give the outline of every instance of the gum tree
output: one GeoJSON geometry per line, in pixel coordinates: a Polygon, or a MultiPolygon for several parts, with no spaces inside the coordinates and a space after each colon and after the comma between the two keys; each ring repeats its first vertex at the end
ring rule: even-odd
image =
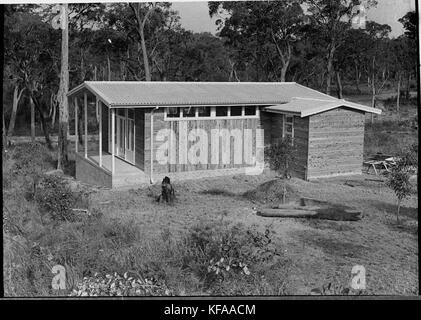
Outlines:
{"type": "Polygon", "coordinates": [[[278,1],[219,1],[209,2],[209,13],[211,17],[221,17],[216,20],[221,37],[225,40],[225,44],[236,53],[236,60],[241,60],[242,64],[251,63],[255,68],[255,81],[261,81],[261,73],[265,73],[265,78],[274,78],[278,81],[285,82],[291,62],[294,57],[294,44],[301,39],[303,26],[305,22],[305,16],[301,5],[303,0],[280,0],[278,1]]]}
{"type": "MultiPolygon", "coordinates": [[[[332,76],[334,69],[334,61],[339,47],[343,45],[346,37],[347,32],[350,28],[352,19],[357,13],[355,8],[363,4],[361,0],[306,0],[305,2],[308,7],[308,15],[311,25],[314,30],[313,34],[317,37],[316,41],[323,43],[325,59],[326,61],[326,93],[330,95],[331,91],[332,76]]],[[[366,9],[377,4],[377,1],[373,0],[369,0],[364,3],[366,9]]]]}

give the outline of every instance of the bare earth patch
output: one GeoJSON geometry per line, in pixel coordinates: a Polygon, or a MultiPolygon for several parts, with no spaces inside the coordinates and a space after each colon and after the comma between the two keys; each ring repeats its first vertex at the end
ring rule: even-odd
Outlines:
{"type": "Polygon", "coordinates": [[[366,175],[325,179],[312,182],[292,179],[288,182],[288,191],[294,197],[307,197],[354,207],[362,211],[362,219],[358,221],[330,221],[313,219],[271,218],[260,217],[255,214],[255,207],[276,202],[276,193],[270,187],[276,177],[268,172],[260,176],[233,176],[181,182],[174,181],[176,200],[173,205],[157,203],[156,198],[160,191],[160,185],[124,191],[99,189],[92,196],[92,203],[101,208],[106,219],[122,219],[138,225],[144,238],[152,238],[168,229],[175,236],[181,235],[189,228],[202,220],[213,221],[223,219],[228,223],[241,223],[247,226],[252,226],[262,231],[270,227],[292,264],[288,272],[289,281],[288,290],[289,294],[309,294],[311,289],[320,286],[333,279],[349,284],[351,277],[351,270],[354,265],[363,265],[366,269],[368,294],[418,294],[418,227],[417,194],[413,194],[403,205],[401,226],[396,226],[394,194],[382,183],[364,180],[373,177],[366,175]],[[345,185],[348,180],[354,181],[353,186],[345,185]],[[268,194],[262,193],[262,189],[267,188],[268,194]]]}

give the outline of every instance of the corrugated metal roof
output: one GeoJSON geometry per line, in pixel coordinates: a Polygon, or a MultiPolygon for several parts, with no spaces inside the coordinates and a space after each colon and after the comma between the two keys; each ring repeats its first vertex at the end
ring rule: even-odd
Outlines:
{"type": "Polygon", "coordinates": [[[259,104],[263,105],[278,104],[289,102],[294,97],[300,97],[326,99],[334,99],[332,97],[293,82],[284,82],[280,83],[274,82],[269,83],[249,82],[154,82],[110,81],[99,82],[87,81],[70,91],[68,95],[72,96],[86,89],[97,95],[102,100],[110,106],[147,106],[190,105],[216,105],[239,104],[259,104]]]}
{"type": "Polygon", "coordinates": [[[295,97],[288,103],[272,106],[266,107],[265,110],[270,112],[281,113],[296,113],[303,117],[334,109],[340,107],[347,107],[365,112],[381,114],[381,110],[363,105],[350,102],[343,99],[338,99],[332,98],[335,100],[326,100],[306,98],[299,98],[295,97]]]}
{"type": "Polygon", "coordinates": [[[380,114],[381,110],[335,98],[315,90],[293,82],[160,82],[108,81],[87,81],[68,92],[69,97],[77,95],[87,90],[98,96],[105,103],[111,107],[117,107],[128,106],[132,107],[200,105],[234,105],[239,104],[266,105],[265,110],[271,112],[287,112],[296,113],[303,117],[343,106],[367,112],[380,114]]]}

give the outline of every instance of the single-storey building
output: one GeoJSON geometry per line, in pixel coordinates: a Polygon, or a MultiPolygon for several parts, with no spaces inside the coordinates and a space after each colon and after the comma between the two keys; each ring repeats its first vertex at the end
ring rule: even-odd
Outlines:
{"type": "Polygon", "coordinates": [[[294,82],[271,83],[239,82],[141,82],[119,81],[87,81],[68,92],[69,104],[75,107],[75,135],[78,142],[78,112],[82,112],[84,120],[84,146],[76,144],[76,178],[89,183],[111,187],[133,186],[162,180],[165,175],[177,180],[242,173],[259,174],[265,163],[263,148],[290,135],[299,152],[292,167],[294,176],[304,179],[362,173],[365,113],[382,113],[377,109],[332,97],[294,82]],[[99,139],[98,145],[92,152],[87,138],[88,130],[88,112],[91,107],[95,110],[98,119],[99,139]]]}

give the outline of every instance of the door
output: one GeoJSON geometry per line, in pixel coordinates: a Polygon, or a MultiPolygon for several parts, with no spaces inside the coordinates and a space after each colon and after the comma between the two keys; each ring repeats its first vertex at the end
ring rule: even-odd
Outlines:
{"type": "MultiPolygon", "coordinates": [[[[133,110],[121,109],[117,109],[115,120],[115,129],[114,133],[115,137],[115,155],[129,162],[134,163],[135,159],[134,150],[135,139],[134,114],[133,110]]],[[[111,121],[109,121],[109,132],[111,132],[111,121]]],[[[111,145],[111,135],[110,137],[110,141],[109,145],[111,145]]],[[[111,150],[108,151],[111,152],[111,150]]]]}
{"type": "Polygon", "coordinates": [[[119,116],[117,116],[116,119],[116,140],[115,138],[116,144],[115,148],[116,152],[116,155],[124,159],[125,159],[126,151],[126,147],[125,149],[126,143],[126,128],[125,130],[126,125],[126,121],[125,117],[119,116]]]}
{"type": "Polygon", "coordinates": [[[126,139],[126,160],[132,163],[134,163],[134,128],[134,119],[127,118],[126,123],[127,130],[126,139]]]}

